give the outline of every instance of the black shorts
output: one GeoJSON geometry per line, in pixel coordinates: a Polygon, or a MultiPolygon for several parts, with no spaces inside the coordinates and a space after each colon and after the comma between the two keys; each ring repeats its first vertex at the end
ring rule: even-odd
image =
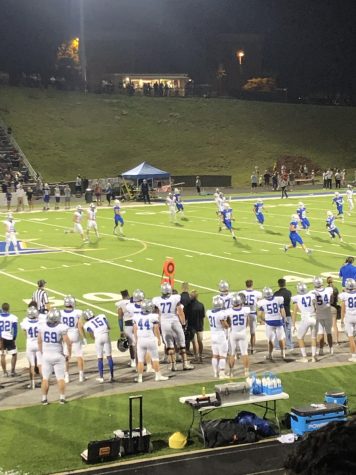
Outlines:
{"type": "Polygon", "coordinates": [[[2,351],[10,352],[13,354],[17,352],[15,340],[11,340],[1,339],[0,347],[2,351]]]}
{"type": "Polygon", "coordinates": [[[252,188],[257,188],[257,183],[251,183],[252,188]]]}

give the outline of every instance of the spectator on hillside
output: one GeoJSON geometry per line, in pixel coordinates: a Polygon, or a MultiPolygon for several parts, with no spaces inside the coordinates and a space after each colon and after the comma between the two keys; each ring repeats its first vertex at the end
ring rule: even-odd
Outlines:
{"type": "Polygon", "coordinates": [[[9,187],[8,186],[6,193],[7,209],[9,212],[11,208],[12,194],[9,187]]]}
{"type": "Polygon", "coordinates": [[[108,203],[108,206],[110,206],[113,192],[112,185],[109,179],[106,184],[105,191],[106,199],[108,203]]]}
{"type": "Polygon", "coordinates": [[[289,183],[288,178],[288,174],[287,174],[280,176],[279,185],[279,186],[281,190],[281,199],[283,199],[283,197],[288,198],[287,189],[287,187],[289,183]]]}
{"type": "Polygon", "coordinates": [[[60,188],[58,184],[56,184],[54,189],[55,203],[55,208],[57,211],[60,207],[60,201],[61,193],[60,188]]]}
{"type": "Polygon", "coordinates": [[[272,179],[272,183],[273,191],[277,191],[278,185],[278,173],[275,171],[273,174],[272,179]]]}
{"type": "Polygon", "coordinates": [[[270,185],[270,181],[271,175],[267,169],[266,169],[263,178],[264,176],[264,185],[265,187],[269,187],[270,185]]]}
{"type": "Polygon", "coordinates": [[[344,168],[341,172],[341,186],[344,186],[342,187],[346,186],[346,171],[344,168]]]}
{"type": "Polygon", "coordinates": [[[309,177],[308,176],[308,168],[306,164],[304,164],[303,167],[303,173],[305,178],[309,177]]]}
{"type": "Polygon", "coordinates": [[[316,184],[315,183],[315,171],[313,170],[311,171],[311,175],[312,185],[316,184]]]}
{"type": "Polygon", "coordinates": [[[337,169],[334,176],[335,182],[335,186],[336,190],[338,187],[340,190],[341,186],[341,173],[339,169],[337,169]]]}
{"type": "Polygon", "coordinates": [[[94,188],[94,193],[96,200],[97,205],[101,205],[101,199],[102,189],[99,183],[100,182],[97,182],[94,188]]]}
{"type": "Polygon", "coordinates": [[[250,178],[251,184],[251,192],[252,192],[257,189],[258,183],[258,178],[256,173],[254,172],[253,172],[250,178]]]}
{"type": "Polygon", "coordinates": [[[333,171],[329,168],[327,171],[327,188],[332,189],[332,185],[333,171]]]}
{"type": "Polygon", "coordinates": [[[69,184],[66,184],[64,188],[64,193],[65,209],[70,209],[70,208],[71,190],[69,186],[69,184]]]}
{"type": "Polygon", "coordinates": [[[43,202],[44,204],[43,209],[44,211],[49,210],[50,192],[50,188],[48,184],[49,183],[45,183],[43,187],[43,202]]]}

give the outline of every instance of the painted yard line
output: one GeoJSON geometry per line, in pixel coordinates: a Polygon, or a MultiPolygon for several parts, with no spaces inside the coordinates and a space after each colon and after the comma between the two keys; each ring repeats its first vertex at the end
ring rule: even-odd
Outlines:
{"type": "Polygon", "coordinates": [[[188,254],[185,254],[185,257],[192,258],[194,257],[188,254]]]}
{"type": "MultiPolygon", "coordinates": [[[[314,275],[305,273],[301,273],[294,270],[291,270],[274,267],[252,262],[244,261],[237,259],[214,255],[210,253],[203,253],[200,251],[194,251],[190,249],[182,248],[144,240],[139,240],[135,238],[124,238],[126,239],[140,242],[144,242],[144,243],[181,251],[184,251],[193,254],[205,255],[211,257],[223,259],[250,265],[258,267],[276,270],[283,272],[288,272],[292,274],[307,275],[305,276],[313,277],[314,275]]],[[[106,263],[133,270],[150,275],[158,276],[158,274],[155,274],[115,263],[116,262],[107,261],[91,256],[85,256],[75,252],[71,251],[63,251],[74,255],[78,255],[85,258],[100,261],[98,262],[106,263]]],[[[208,290],[212,290],[212,289],[200,286],[196,284],[191,284],[193,285],[208,290]]],[[[203,232],[209,234],[220,235],[219,233],[203,232]]],[[[46,225],[51,226],[55,226],[50,223],[46,223],[46,225]]],[[[338,253],[332,253],[330,254],[343,255],[338,253]]],[[[42,245],[42,246],[50,248],[50,246],[42,245]]],[[[278,247],[282,244],[278,243],[278,247]]],[[[166,256],[166,258],[172,258],[167,256],[166,256]]],[[[260,242],[267,242],[263,241],[257,241],[260,242]]],[[[154,225],[160,227],[160,225],[154,225]]],[[[322,252],[327,252],[325,251],[319,251],[322,252]]],[[[344,256],[349,256],[345,254],[344,256]]],[[[184,282],[180,281],[176,280],[179,282],[184,282]]]]}
{"type": "MultiPolygon", "coordinates": [[[[223,236],[228,238],[231,237],[220,233],[207,231],[198,230],[190,228],[173,228],[177,231],[193,232],[196,233],[212,235],[217,236],[223,236]]],[[[280,248],[283,243],[270,241],[261,240],[244,237],[238,236],[237,240],[243,240],[247,241],[256,242],[269,245],[276,245],[280,248]]],[[[349,257],[349,253],[345,254],[321,250],[319,252],[336,255],[349,257]]],[[[161,225],[150,223],[135,222],[135,224],[138,224],[147,226],[162,227],[161,225]]],[[[166,228],[166,226],[162,226],[166,228]]],[[[146,242],[148,241],[143,241],[146,242]]]]}
{"type": "MultiPolygon", "coordinates": [[[[37,284],[36,283],[23,278],[4,271],[0,270],[0,275],[14,279],[23,283],[28,284],[35,288],[37,284]]],[[[87,301],[76,298],[76,301],[86,306],[91,307],[112,315],[117,316],[117,313],[98,306],[88,302],[87,301]]],[[[47,291],[60,296],[64,297],[68,294],[57,291],[46,286],[47,291]]]]}
{"type": "Polygon", "coordinates": [[[155,259],[149,258],[144,258],[149,261],[153,261],[155,259]]]}

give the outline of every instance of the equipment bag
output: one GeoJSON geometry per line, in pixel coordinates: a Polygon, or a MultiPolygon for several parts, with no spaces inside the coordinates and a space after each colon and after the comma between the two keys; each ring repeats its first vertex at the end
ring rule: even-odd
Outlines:
{"type": "Polygon", "coordinates": [[[202,421],[200,427],[205,444],[208,448],[219,447],[244,443],[256,442],[259,438],[253,426],[243,425],[237,423],[233,420],[229,419],[215,419],[217,420],[202,421]]]}
{"type": "Polygon", "coordinates": [[[267,437],[272,436],[277,434],[276,430],[271,422],[265,419],[259,417],[255,414],[251,412],[247,411],[240,411],[234,420],[236,423],[249,426],[254,426],[258,434],[263,437],[267,437]]]}

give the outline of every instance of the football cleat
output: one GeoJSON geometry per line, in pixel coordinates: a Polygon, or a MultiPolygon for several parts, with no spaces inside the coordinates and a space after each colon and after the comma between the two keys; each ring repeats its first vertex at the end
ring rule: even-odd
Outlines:
{"type": "Polygon", "coordinates": [[[167,282],[164,282],[161,286],[161,290],[162,296],[168,296],[172,294],[172,289],[171,285],[167,282]]]}
{"type": "Polygon", "coordinates": [[[347,291],[351,291],[355,290],[356,286],[356,282],[355,279],[349,278],[345,280],[345,288],[347,291]]]}
{"type": "Polygon", "coordinates": [[[133,302],[139,302],[144,300],[145,296],[144,292],[142,290],[138,289],[137,289],[133,292],[132,296],[133,302]]]}
{"type": "Polygon", "coordinates": [[[48,313],[46,318],[47,324],[52,325],[56,325],[60,323],[61,321],[61,315],[60,311],[55,308],[52,308],[48,313]]]}
{"type": "Polygon", "coordinates": [[[214,296],[212,300],[212,304],[214,309],[223,309],[224,307],[224,299],[220,296],[214,296]]]}
{"type": "Polygon", "coordinates": [[[308,293],[308,289],[306,284],[302,282],[298,282],[300,283],[297,283],[297,290],[298,294],[303,295],[307,293],[308,293]]]}
{"type": "Polygon", "coordinates": [[[323,287],[323,279],[320,277],[317,276],[313,278],[313,284],[315,289],[319,289],[323,287]]]}
{"type": "Polygon", "coordinates": [[[219,285],[218,283],[218,288],[220,292],[228,292],[229,290],[229,284],[228,282],[224,280],[220,280],[219,285]]]}
{"type": "Polygon", "coordinates": [[[243,303],[242,299],[240,295],[241,294],[235,293],[232,295],[232,299],[231,301],[232,307],[240,307],[243,303]]]}
{"type": "Polygon", "coordinates": [[[64,306],[66,307],[70,307],[74,308],[75,306],[75,298],[73,296],[69,295],[68,295],[64,297],[64,306]]]}
{"type": "Polygon", "coordinates": [[[147,314],[152,313],[153,309],[153,304],[151,300],[147,299],[141,303],[141,312],[145,314],[147,314]]]}
{"type": "Polygon", "coordinates": [[[264,298],[268,299],[273,297],[273,291],[272,289],[268,287],[264,287],[262,293],[264,298]]]}
{"type": "Polygon", "coordinates": [[[89,320],[94,317],[94,313],[89,309],[85,309],[87,310],[84,310],[82,315],[83,315],[84,320],[88,321],[89,320]]]}
{"type": "Polygon", "coordinates": [[[34,307],[32,306],[28,308],[27,313],[27,317],[30,319],[37,319],[39,314],[38,310],[34,307]]]}

